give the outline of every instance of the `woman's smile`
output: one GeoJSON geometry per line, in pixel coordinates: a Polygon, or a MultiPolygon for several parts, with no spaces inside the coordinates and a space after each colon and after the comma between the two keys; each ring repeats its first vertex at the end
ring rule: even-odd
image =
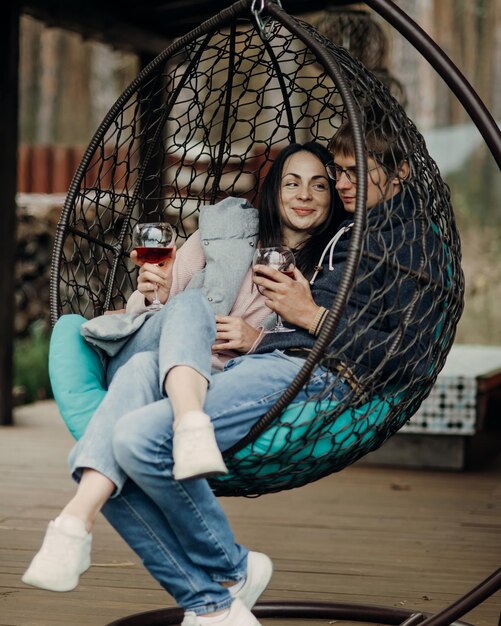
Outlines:
{"type": "Polygon", "coordinates": [[[308,216],[314,213],[315,213],[315,209],[304,207],[296,207],[292,209],[298,216],[308,216]]]}

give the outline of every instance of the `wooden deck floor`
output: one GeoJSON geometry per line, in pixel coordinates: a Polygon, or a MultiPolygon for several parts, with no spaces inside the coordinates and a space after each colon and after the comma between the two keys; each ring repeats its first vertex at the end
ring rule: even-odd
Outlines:
{"type": "MultiPolygon", "coordinates": [[[[482,469],[459,473],[396,469],[356,465],[305,488],[251,500],[240,498],[223,500],[239,541],[271,555],[277,568],[263,600],[312,600],[367,603],[435,612],[462,595],[501,564],[501,464],[488,462],[482,469]]],[[[27,588],[19,579],[40,543],[48,520],[56,514],[75,489],[66,471],[66,455],[72,443],[51,401],[17,409],[14,427],[0,429],[0,626],[101,626],[128,614],[174,604],[143,569],[137,557],[102,519],[95,529],[93,565],[74,592],[60,594],[27,588]]],[[[497,626],[501,607],[501,593],[496,594],[464,618],[477,626],[497,626]]],[[[263,620],[263,625],[313,624],[305,621],[263,620]]]]}

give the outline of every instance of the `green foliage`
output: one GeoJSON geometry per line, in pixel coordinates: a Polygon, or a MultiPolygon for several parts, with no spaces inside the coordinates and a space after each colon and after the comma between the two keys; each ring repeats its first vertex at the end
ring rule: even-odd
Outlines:
{"type": "Polygon", "coordinates": [[[29,402],[52,397],[52,392],[49,379],[48,368],[48,359],[50,332],[44,322],[36,321],[31,324],[28,337],[17,339],[14,343],[14,385],[24,390],[25,402],[29,402]]]}

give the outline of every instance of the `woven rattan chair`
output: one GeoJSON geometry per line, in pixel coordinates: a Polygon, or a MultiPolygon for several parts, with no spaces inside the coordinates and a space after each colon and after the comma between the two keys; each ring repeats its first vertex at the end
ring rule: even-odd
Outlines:
{"type": "MultiPolygon", "coordinates": [[[[385,213],[377,220],[369,219],[364,208],[366,189],[359,185],[351,246],[343,280],[313,351],[288,390],[242,441],[224,454],[230,473],[211,482],[217,495],[254,495],[298,487],[343,468],[378,447],[410,418],[430,391],[449,351],[463,304],[463,278],[460,266],[460,247],[448,191],[421,135],[385,85],[343,49],[320,34],[315,28],[286,14],[279,5],[269,2],[258,12],[248,0],[241,0],[175,42],[148,65],[115,103],[95,134],[72,181],[57,232],[51,279],[51,314],[54,323],[62,316],[72,321],[76,341],[82,343],[78,331],[81,321],[124,306],[135,285],[136,272],[129,259],[132,227],[138,222],[170,219],[182,240],[196,227],[198,208],[233,194],[256,202],[260,183],[277,151],[289,142],[315,139],[326,144],[344,119],[351,120],[359,181],[367,178],[363,127],[367,112],[384,111],[382,124],[398,137],[398,147],[412,170],[408,191],[414,202],[414,220],[405,235],[421,253],[412,268],[398,265],[395,248],[383,248],[377,260],[388,285],[375,282],[369,305],[376,324],[395,326],[381,349],[385,355],[363,383],[363,392],[356,401],[335,403],[328,390],[300,405],[293,401],[315,366],[338,356],[328,349],[334,337],[351,363],[367,358],[366,329],[355,312],[349,319],[348,330],[337,329],[341,313],[357,296],[361,284],[368,279],[364,254],[368,238],[377,238],[379,229],[391,221],[385,213]],[[413,284],[413,298],[399,298],[399,286],[413,284]],[[406,366],[388,375],[392,363],[405,359],[406,366]],[[406,328],[416,329],[415,340],[406,341],[406,328]],[[389,288],[398,294],[389,301],[389,288]],[[426,320],[434,320],[433,330],[426,320]]],[[[179,614],[161,611],[116,622],[122,624],[175,624],[179,614]]],[[[85,401],[87,421],[105,392],[101,374],[85,401]]],[[[68,424],[74,418],[61,409],[66,391],[53,384],[56,399],[68,424]]],[[[66,341],[60,351],[53,349],[52,363],[71,351],[66,341]]],[[[411,614],[388,610],[393,623],[399,623],[411,614]]],[[[399,239],[394,247],[410,244],[399,239]]]]}

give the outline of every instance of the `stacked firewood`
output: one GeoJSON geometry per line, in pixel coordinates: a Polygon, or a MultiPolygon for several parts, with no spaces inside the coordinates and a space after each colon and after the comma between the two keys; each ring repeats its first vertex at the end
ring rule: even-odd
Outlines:
{"type": "Polygon", "coordinates": [[[30,326],[37,320],[43,320],[49,328],[50,321],[49,300],[50,268],[52,251],[57,222],[59,218],[61,207],[57,202],[50,203],[36,204],[18,203],[17,220],[17,245],[15,275],[15,333],[17,337],[27,336],[30,326]]]}

